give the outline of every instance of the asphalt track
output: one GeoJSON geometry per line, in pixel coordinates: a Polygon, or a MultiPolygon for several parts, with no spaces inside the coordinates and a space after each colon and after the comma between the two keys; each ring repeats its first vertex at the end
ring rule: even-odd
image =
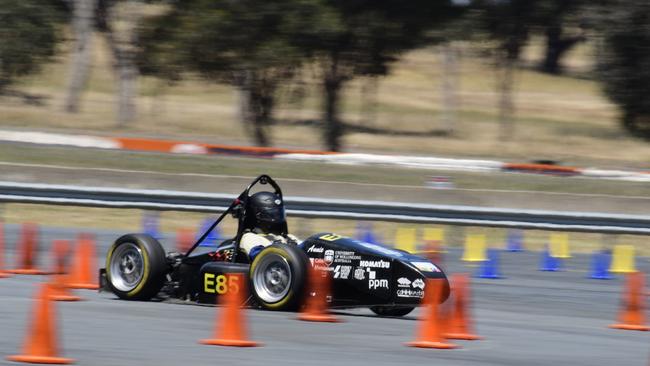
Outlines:
{"type": "MultiPolygon", "coordinates": [[[[564,263],[567,270],[554,273],[538,272],[539,253],[518,253],[501,253],[501,271],[506,278],[497,280],[473,279],[474,316],[477,322],[477,332],[486,339],[474,342],[458,341],[462,348],[455,350],[425,350],[405,347],[402,343],[413,339],[417,314],[400,319],[378,318],[366,310],[349,310],[336,312],[344,322],[336,324],[308,323],[295,320],[295,314],[246,310],[251,338],[264,343],[263,347],[248,349],[225,348],[200,345],[196,340],[211,336],[215,311],[214,307],[154,302],[129,302],[117,300],[110,294],[79,291],[86,301],[73,303],[57,303],[63,353],[83,365],[330,365],[579,365],[648,365],[650,333],[614,330],[606,328],[616,318],[622,279],[607,281],[587,279],[589,257],[575,256],[564,263]]],[[[3,360],[4,356],[16,353],[20,348],[28,322],[35,286],[42,278],[38,276],[18,276],[0,281],[0,364],[14,364],[3,360]]],[[[51,239],[73,238],[74,231],[47,228],[44,232],[42,258],[47,260],[46,247],[51,239]]],[[[446,255],[445,266],[448,272],[475,271],[459,262],[460,251],[453,250],[446,255]]],[[[99,232],[98,266],[111,241],[118,233],[99,232]]],[[[16,226],[7,226],[8,263],[13,263],[13,246],[16,241],[16,226]]],[[[645,257],[637,260],[638,268],[647,273],[650,267],[645,257]]]]}
{"type": "MultiPolygon", "coordinates": [[[[409,186],[333,181],[321,181],[279,178],[278,182],[287,196],[302,196],[340,199],[375,200],[436,204],[465,205],[475,206],[566,211],[601,212],[646,215],[650,214],[650,195],[632,196],[534,191],[524,191],[481,189],[433,189],[423,186],[409,186]]],[[[252,177],[231,176],[189,173],[170,173],[99,168],[21,164],[0,162],[0,174],[2,180],[29,183],[69,184],[96,187],[112,187],[175,190],[194,192],[231,193],[236,196],[251,182],[252,177]]],[[[514,173],[487,173],[485,174],[505,176],[514,173]]],[[[395,170],[387,171],[386,174],[392,174],[395,170]]],[[[575,179],[574,178],[557,178],[553,179],[575,179]]],[[[483,175],[476,175],[477,180],[483,175]]]]}

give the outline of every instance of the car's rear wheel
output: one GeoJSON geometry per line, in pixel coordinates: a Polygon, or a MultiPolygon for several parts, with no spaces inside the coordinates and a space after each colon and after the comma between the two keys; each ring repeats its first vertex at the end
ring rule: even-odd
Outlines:
{"type": "Polygon", "coordinates": [[[127,234],[117,239],[108,252],[106,262],[106,275],[108,286],[119,298],[131,300],[149,300],[157,294],[164,284],[167,267],[165,252],[160,243],[151,236],[144,234],[127,234]]]}
{"type": "Polygon", "coordinates": [[[414,310],[414,307],[404,306],[374,306],[369,309],[379,316],[388,317],[401,317],[406,315],[410,313],[414,310]]]}
{"type": "Polygon", "coordinates": [[[283,244],[273,244],[260,252],[255,258],[250,267],[251,292],[256,300],[263,308],[271,310],[293,310],[298,307],[304,294],[309,260],[302,250],[295,246],[283,244]]]}

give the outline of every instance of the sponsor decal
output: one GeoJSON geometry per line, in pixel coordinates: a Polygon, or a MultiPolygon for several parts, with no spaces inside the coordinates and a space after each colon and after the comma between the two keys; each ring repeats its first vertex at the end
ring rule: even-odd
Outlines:
{"type": "Polygon", "coordinates": [[[422,290],[424,290],[425,286],[425,284],[423,280],[418,278],[412,282],[412,287],[414,288],[418,288],[422,290]]]}
{"type": "Polygon", "coordinates": [[[369,289],[374,289],[383,288],[388,289],[388,280],[386,279],[370,279],[368,283],[369,289]]]}
{"type": "Polygon", "coordinates": [[[383,253],[383,254],[401,257],[404,255],[401,252],[387,248],[386,248],[382,246],[370,243],[361,242],[357,242],[361,245],[369,249],[383,253]]]}
{"type": "Polygon", "coordinates": [[[326,265],[322,259],[313,258],[309,258],[311,264],[315,269],[327,271],[331,271],[334,269],[326,265]]]}
{"type": "Polygon", "coordinates": [[[390,263],[389,261],[379,260],[361,260],[359,265],[363,267],[380,268],[390,268],[390,263]]]}
{"type": "Polygon", "coordinates": [[[351,271],[352,266],[347,266],[337,265],[334,269],[334,274],[333,278],[336,279],[338,278],[343,279],[348,279],[351,271]]]}
{"type": "Polygon", "coordinates": [[[397,295],[398,297],[407,298],[423,298],[424,294],[424,290],[414,289],[398,289],[397,291],[397,295]]]}
{"type": "Polygon", "coordinates": [[[432,263],[428,262],[411,262],[415,267],[422,271],[427,272],[441,272],[439,268],[432,263]]]}
{"type": "Polygon", "coordinates": [[[359,281],[365,280],[365,273],[366,273],[364,268],[356,268],[354,274],[354,278],[357,280],[361,280],[359,281]]]}
{"type": "Polygon", "coordinates": [[[402,277],[397,280],[398,286],[399,287],[407,287],[407,288],[411,286],[412,281],[404,277],[402,277]]]}
{"type": "Polygon", "coordinates": [[[368,288],[372,290],[373,289],[384,288],[388,289],[388,280],[386,279],[377,279],[376,276],[376,271],[371,270],[370,268],[366,268],[366,270],[368,274],[368,288]]]}
{"type": "Polygon", "coordinates": [[[337,263],[350,263],[354,260],[358,260],[362,257],[356,255],[356,253],[352,251],[336,251],[334,255],[334,262],[337,263]]]}
{"type": "Polygon", "coordinates": [[[312,253],[322,253],[324,252],[324,248],[322,247],[318,247],[314,245],[313,245],[308,248],[307,252],[312,253]]]}
{"type": "Polygon", "coordinates": [[[324,261],[328,266],[333,263],[334,257],[334,251],[332,250],[326,250],[324,254],[324,258],[323,259],[324,261]]]}

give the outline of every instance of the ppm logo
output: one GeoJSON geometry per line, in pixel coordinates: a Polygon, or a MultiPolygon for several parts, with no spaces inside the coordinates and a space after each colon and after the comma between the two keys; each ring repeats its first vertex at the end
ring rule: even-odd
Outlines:
{"type": "Polygon", "coordinates": [[[369,287],[370,290],[374,289],[383,288],[388,289],[388,280],[386,279],[372,279],[368,281],[369,287]]]}

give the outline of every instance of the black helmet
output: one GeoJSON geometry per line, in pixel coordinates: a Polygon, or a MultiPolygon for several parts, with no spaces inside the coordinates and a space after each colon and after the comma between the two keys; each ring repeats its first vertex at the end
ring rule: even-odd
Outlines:
{"type": "Polygon", "coordinates": [[[267,233],[282,234],[286,225],[286,221],[285,212],[282,200],[279,196],[271,192],[263,191],[254,194],[248,198],[246,210],[246,221],[248,221],[248,227],[252,229],[260,229],[267,233]]]}

